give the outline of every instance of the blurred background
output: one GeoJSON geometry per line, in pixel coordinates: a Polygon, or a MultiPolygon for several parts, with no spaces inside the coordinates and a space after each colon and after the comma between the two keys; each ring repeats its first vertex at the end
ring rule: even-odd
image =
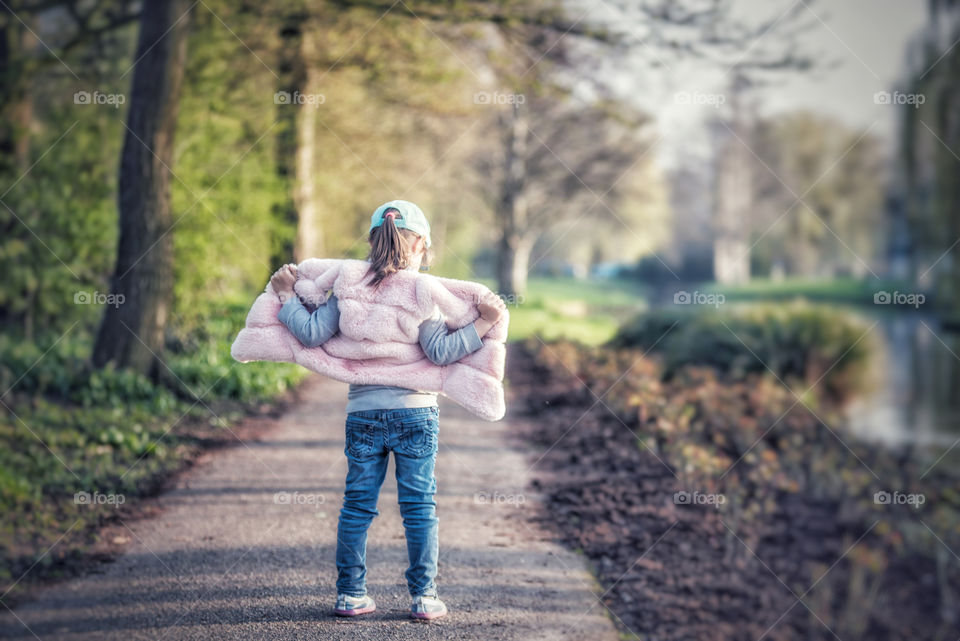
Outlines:
{"type": "MultiPolygon", "coordinates": [[[[707,419],[700,433],[637,388],[652,378],[697,394],[696,416],[754,416],[787,399],[816,416],[814,441],[769,444],[774,456],[792,448],[804,461],[766,461],[764,483],[842,505],[865,495],[863,523],[904,496],[924,496],[924,507],[882,512],[875,543],[835,593],[857,616],[819,613],[849,638],[957,638],[959,530],[955,448],[960,432],[960,2],[883,0],[473,1],[378,0],[140,2],[4,0],[0,4],[0,488],[0,583],[6,591],[35,563],[55,575],[83,551],[105,511],[75,509],[76,487],[112,487],[135,497],[247,414],[265,411],[306,376],[295,365],[233,363],[228,348],[253,300],[279,265],[312,257],[366,257],[368,216],[382,202],[399,197],[420,204],[432,224],[436,258],[430,273],[485,282],[511,305],[511,338],[526,357],[572,373],[636,422],[641,441],[704,488],[762,482],[721,472],[755,451],[707,419]],[[901,629],[888,619],[890,582],[925,591],[901,629]],[[749,387],[752,406],[722,405],[722,390],[749,387]],[[627,353],[650,363],[634,370],[605,367],[627,353]],[[77,526],[55,553],[41,555],[72,522],[77,526]],[[917,575],[891,571],[897,554],[917,575]]],[[[753,436],[767,437],[779,412],[753,436]]]]}

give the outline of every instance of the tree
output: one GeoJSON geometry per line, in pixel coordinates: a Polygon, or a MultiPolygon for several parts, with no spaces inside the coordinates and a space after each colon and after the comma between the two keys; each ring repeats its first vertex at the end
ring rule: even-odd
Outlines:
{"type": "Polygon", "coordinates": [[[99,368],[110,362],[159,378],[164,376],[158,354],[163,350],[165,326],[173,301],[173,248],[170,185],[173,146],[185,60],[189,6],[185,0],[173,0],[169,2],[145,3],[142,11],[126,131],[119,172],[119,196],[120,231],[117,260],[111,290],[118,304],[106,307],[93,352],[92,363],[99,368]]]}
{"type": "MultiPolygon", "coordinates": [[[[812,64],[810,57],[797,52],[794,42],[798,34],[811,27],[811,21],[804,23],[799,19],[804,7],[798,5],[752,25],[734,17],[728,2],[665,1],[638,3],[624,2],[604,3],[608,20],[584,20],[578,34],[613,48],[653,51],[654,65],[662,64],[661,55],[696,56],[721,65],[732,63],[743,74],[759,70],[805,69],[812,64]],[[776,32],[780,38],[764,38],[769,32],[776,32]]],[[[530,241],[526,236],[537,234],[537,226],[531,223],[540,213],[520,192],[525,164],[517,159],[524,144],[521,139],[527,127],[521,108],[513,108],[514,116],[505,116],[504,175],[497,219],[501,226],[497,272],[499,291],[505,295],[521,294],[525,283],[530,241]]],[[[557,70],[574,67],[561,37],[529,24],[504,27],[508,62],[500,66],[503,83],[525,94],[534,93],[535,87],[554,84],[557,70]]],[[[548,123],[551,117],[531,108],[529,119],[548,123]]],[[[610,95],[599,77],[586,75],[598,84],[600,95],[610,95]]],[[[586,144],[591,148],[594,144],[588,137],[586,144]]]]}
{"type": "Polygon", "coordinates": [[[750,129],[748,143],[761,158],[753,161],[755,211],[752,230],[759,253],[782,264],[783,270],[794,276],[811,277],[850,275],[861,277],[871,274],[882,247],[882,191],[885,180],[880,141],[866,131],[854,130],[833,119],[802,111],[777,116],[757,123],[750,129]]]}
{"type": "Polygon", "coordinates": [[[296,103],[300,96],[315,96],[318,92],[318,75],[315,62],[318,56],[316,34],[318,27],[310,7],[298,2],[284,4],[279,19],[278,69],[280,74],[276,105],[278,123],[277,166],[279,176],[290,185],[290,196],[282,206],[281,218],[296,229],[295,238],[279,242],[278,254],[272,258],[272,264],[281,264],[293,258],[297,261],[323,254],[324,242],[315,187],[318,170],[316,163],[317,107],[296,103]]]}
{"type": "Polygon", "coordinates": [[[903,184],[908,220],[916,249],[914,271],[921,286],[931,285],[936,289],[938,303],[944,308],[954,325],[960,326],[960,259],[957,255],[960,238],[960,185],[956,179],[960,165],[960,83],[960,47],[955,46],[960,34],[960,8],[957,3],[944,0],[929,0],[929,21],[911,44],[909,59],[910,75],[901,90],[915,99],[901,108],[901,150],[899,166],[903,168],[903,184]],[[916,99],[921,96],[923,100],[920,105],[916,99]]]}
{"type": "MultiPolygon", "coordinates": [[[[276,208],[279,234],[271,261],[275,264],[337,250],[336,229],[344,223],[344,215],[330,216],[324,211],[336,198],[330,194],[350,184],[338,179],[325,191],[322,176],[328,172],[323,161],[330,149],[351,155],[362,145],[338,135],[328,115],[337,107],[325,103],[322,109],[296,102],[297,97],[323,100],[340,74],[353,72],[353,82],[361,92],[367,83],[376,84],[373,100],[395,105],[404,100],[415,124],[449,110],[449,105],[437,106],[450,96],[410,99],[414,90],[421,89],[420,80],[429,80],[423,95],[442,83],[449,83],[450,69],[458,64],[459,55],[448,61],[450,51],[459,48],[450,36],[462,27],[488,25],[535,25],[544,30],[579,32],[578,25],[565,19],[551,1],[532,8],[519,0],[469,0],[451,5],[424,0],[409,0],[405,2],[366,0],[329,0],[325,2],[293,1],[246,7],[240,12],[254,13],[276,28],[276,37],[264,37],[263,58],[276,61],[278,94],[283,101],[277,105],[277,175],[290,186],[289,197],[276,208]],[[445,42],[433,61],[427,54],[438,37],[445,42]],[[288,238],[284,230],[294,228],[294,237],[288,238]],[[396,86],[399,81],[412,83],[405,87],[396,86]]],[[[378,153],[385,156],[390,148],[384,140],[378,153]]],[[[372,131],[382,123],[364,123],[372,131]]],[[[370,164],[365,157],[363,169],[370,173],[370,164]]]]}
{"type": "Polygon", "coordinates": [[[753,170],[755,162],[743,141],[751,137],[748,132],[753,123],[742,98],[745,80],[738,74],[731,86],[730,116],[729,123],[723,122],[714,127],[717,149],[714,156],[713,219],[714,242],[713,251],[714,279],[721,284],[740,284],[750,280],[750,253],[751,211],[753,207],[753,170]]]}
{"type": "Polygon", "coordinates": [[[500,232],[496,278],[501,295],[510,296],[524,294],[530,251],[536,238],[536,229],[527,221],[529,209],[525,191],[530,185],[527,175],[527,152],[530,136],[527,116],[518,105],[509,110],[503,128],[505,133],[503,170],[499,202],[496,208],[496,218],[500,232]]]}
{"type": "Polygon", "coordinates": [[[102,203],[103,193],[112,188],[112,180],[105,179],[101,168],[108,157],[112,161],[110,145],[91,145],[87,155],[78,152],[77,141],[96,140],[108,125],[100,109],[74,105],[72,98],[78,89],[105,88],[123,71],[102,58],[97,65],[84,64],[91,51],[112,52],[136,14],[133,2],[110,0],[82,2],[13,0],[0,4],[0,184],[0,271],[4,276],[4,291],[0,293],[0,325],[20,329],[28,341],[41,332],[64,330],[77,318],[75,313],[66,313],[62,303],[110,272],[103,248],[113,246],[113,239],[90,223],[110,215],[102,203]],[[35,34],[44,34],[42,43],[35,34]]]}
{"type": "Polygon", "coordinates": [[[631,180],[624,180],[626,173],[644,168],[640,161],[650,145],[645,129],[646,117],[640,114],[630,114],[623,107],[612,103],[584,106],[555,93],[538,95],[532,92],[523,96],[523,102],[501,114],[502,151],[500,160],[489,167],[489,161],[480,166],[482,172],[496,177],[495,212],[499,235],[496,271],[499,294],[506,296],[519,296],[525,293],[532,249],[538,240],[545,239],[548,245],[545,253],[567,236],[571,229],[580,227],[577,239],[593,244],[601,230],[609,232],[612,226],[622,232],[622,197],[631,180]],[[598,232],[591,233],[579,224],[588,220],[598,232]]]}
{"type": "Polygon", "coordinates": [[[60,63],[73,51],[89,44],[100,45],[106,36],[137,19],[139,15],[132,9],[135,3],[128,1],[106,0],[84,3],[61,1],[12,1],[0,4],[0,117],[0,171],[16,168],[22,172],[28,165],[30,127],[33,109],[30,80],[43,70],[60,63]],[[37,24],[55,15],[63,26],[58,31],[63,35],[55,41],[39,43],[35,34],[37,24]]]}

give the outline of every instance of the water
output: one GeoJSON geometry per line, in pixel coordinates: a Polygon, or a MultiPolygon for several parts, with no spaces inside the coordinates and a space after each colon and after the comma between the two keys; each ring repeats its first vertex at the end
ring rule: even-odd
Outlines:
{"type": "Polygon", "coordinates": [[[908,444],[951,446],[960,439],[960,335],[945,331],[935,318],[917,313],[893,313],[872,316],[871,321],[878,321],[871,331],[874,349],[870,364],[871,389],[849,405],[849,429],[860,438],[893,446],[908,444]]]}
{"type": "MultiPolygon", "coordinates": [[[[865,338],[873,348],[868,369],[868,390],[852,401],[847,408],[847,429],[861,439],[894,447],[912,444],[920,446],[933,445],[949,447],[957,443],[955,451],[960,451],[960,335],[943,329],[935,316],[915,311],[892,312],[885,308],[881,314],[875,308],[838,305],[870,325],[877,323],[865,338]]],[[[653,306],[665,307],[672,304],[675,291],[680,288],[692,292],[698,287],[694,284],[687,287],[667,287],[650,291],[650,299],[653,306]]]]}

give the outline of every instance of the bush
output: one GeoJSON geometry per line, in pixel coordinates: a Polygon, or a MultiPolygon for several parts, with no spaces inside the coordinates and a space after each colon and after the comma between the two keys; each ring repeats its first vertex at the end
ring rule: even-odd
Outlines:
{"type": "Polygon", "coordinates": [[[702,312],[659,310],[638,315],[623,325],[607,346],[614,347],[637,347],[661,355],[669,376],[686,364],[708,365],[737,379],[754,372],[770,372],[782,380],[798,380],[810,385],[818,382],[832,400],[843,401],[860,388],[870,352],[870,341],[865,337],[868,327],[851,315],[821,306],[796,301],[790,304],[762,304],[702,312]]]}
{"type": "Polygon", "coordinates": [[[167,343],[169,366],[176,376],[196,394],[245,402],[262,402],[275,397],[293,387],[309,373],[297,364],[284,363],[258,362],[242,364],[235,361],[230,354],[230,347],[237,334],[244,325],[247,311],[254,298],[248,296],[206,303],[199,320],[183,321],[177,328],[169,332],[167,343]]]}

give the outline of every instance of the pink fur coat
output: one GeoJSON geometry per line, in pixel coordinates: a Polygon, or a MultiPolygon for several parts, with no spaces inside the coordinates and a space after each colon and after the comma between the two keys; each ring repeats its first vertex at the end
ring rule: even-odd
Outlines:
{"type": "Polygon", "coordinates": [[[369,262],[360,260],[312,258],[298,265],[299,278],[293,289],[306,301],[323,302],[330,287],[337,297],[340,313],[339,332],[323,344],[312,348],[305,347],[277,318],[281,303],[270,283],[250,308],[245,325],[232,344],[231,353],[235,360],[245,362],[259,360],[296,363],[328,377],[348,383],[394,385],[443,394],[486,421],[497,421],[505,415],[503,380],[505,365],[505,344],[509,319],[507,311],[482,339],[483,347],[451,365],[439,366],[428,359],[419,344],[419,326],[438,307],[451,329],[466,325],[479,317],[475,302],[491,291],[482,284],[403,270],[388,276],[377,290],[367,285],[369,262]]]}

